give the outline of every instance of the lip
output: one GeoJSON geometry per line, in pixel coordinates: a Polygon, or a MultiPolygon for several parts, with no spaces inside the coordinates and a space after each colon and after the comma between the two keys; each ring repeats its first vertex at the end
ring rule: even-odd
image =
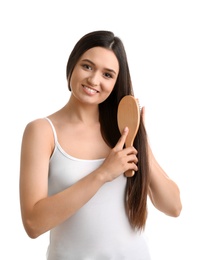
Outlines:
{"type": "Polygon", "coordinates": [[[90,95],[94,95],[95,94],[100,92],[96,89],[86,85],[82,85],[83,88],[86,93],[90,95]]]}

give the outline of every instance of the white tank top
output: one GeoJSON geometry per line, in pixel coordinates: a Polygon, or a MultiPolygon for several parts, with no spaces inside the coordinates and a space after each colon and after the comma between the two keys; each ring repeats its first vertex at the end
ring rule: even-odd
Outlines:
{"type": "MultiPolygon", "coordinates": [[[[67,220],[50,231],[50,241],[47,253],[47,260],[151,260],[144,232],[136,232],[130,227],[128,219],[125,212],[124,203],[124,198],[126,182],[126,177],[122,175],[116,179],[103,185],[95,195],[77,212],[67,220]]],[[[58,141],[55,129],[51,121],[47,118],[52,127],[55,141],[55,148],[50,160],[49,169],[49,177],[48,181],[49,187],[49,195],[55,194],[67,188],[97,168],[103,163],[104,159],[92,160],[86,160],[75,158],[66,153],[61,147],[58,141]]]]}

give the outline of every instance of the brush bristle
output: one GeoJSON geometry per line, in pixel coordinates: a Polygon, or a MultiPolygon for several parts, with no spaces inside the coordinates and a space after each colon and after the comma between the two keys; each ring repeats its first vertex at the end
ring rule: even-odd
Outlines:
{"type": "Polygon", "coordinates": [[[139,107],[139,108],[140,113],[142,108],[140,104],[139,99],[136,99],[139,107]]]}

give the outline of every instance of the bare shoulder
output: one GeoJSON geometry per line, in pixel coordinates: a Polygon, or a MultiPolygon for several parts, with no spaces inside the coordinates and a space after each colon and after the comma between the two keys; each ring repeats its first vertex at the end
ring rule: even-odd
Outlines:
{"type": "Polygon", "coordinates": [[[28,123],[25,128],[24,133],[24,134],[27,133],[34,133],[32,132],[36,133],[37,132],[42,134],[44,133],[51,132],[51,128],[49,123],[46,118],[39,118],[37,119],[36,119],[28,123]]]}
{"type": "Polygon", "coordinates": [[[27,124],[24,130],[23,137],[23,143],[27,143],[35,144],[37,143],[41,145],[46,145],[52,147],[53,147],[54,143],[54,140],[52,128],[50,124],[47,120],[46,118],[39,118],[32,121],[27,124]]]}

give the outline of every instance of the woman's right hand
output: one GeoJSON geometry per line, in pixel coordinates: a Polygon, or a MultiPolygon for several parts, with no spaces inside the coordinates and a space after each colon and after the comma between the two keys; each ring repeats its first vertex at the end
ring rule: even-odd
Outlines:
{"type": "Polygon", "coordinates": [[[132,170],[137,171],[138,169],[137,165],[136,165],[138,161],[137,155],[137,151],[134,147],[122,148],[124,147],[125,141],[129,131],[128,127],[126,127],[123,131],[123,132],[120,138],[114,148],[112,149],[111,150],[109,154],[103,163],[100,167],[100,169],[104,177],[106,182],[111,181],[119,176],[128,170],[132,170]]]}

